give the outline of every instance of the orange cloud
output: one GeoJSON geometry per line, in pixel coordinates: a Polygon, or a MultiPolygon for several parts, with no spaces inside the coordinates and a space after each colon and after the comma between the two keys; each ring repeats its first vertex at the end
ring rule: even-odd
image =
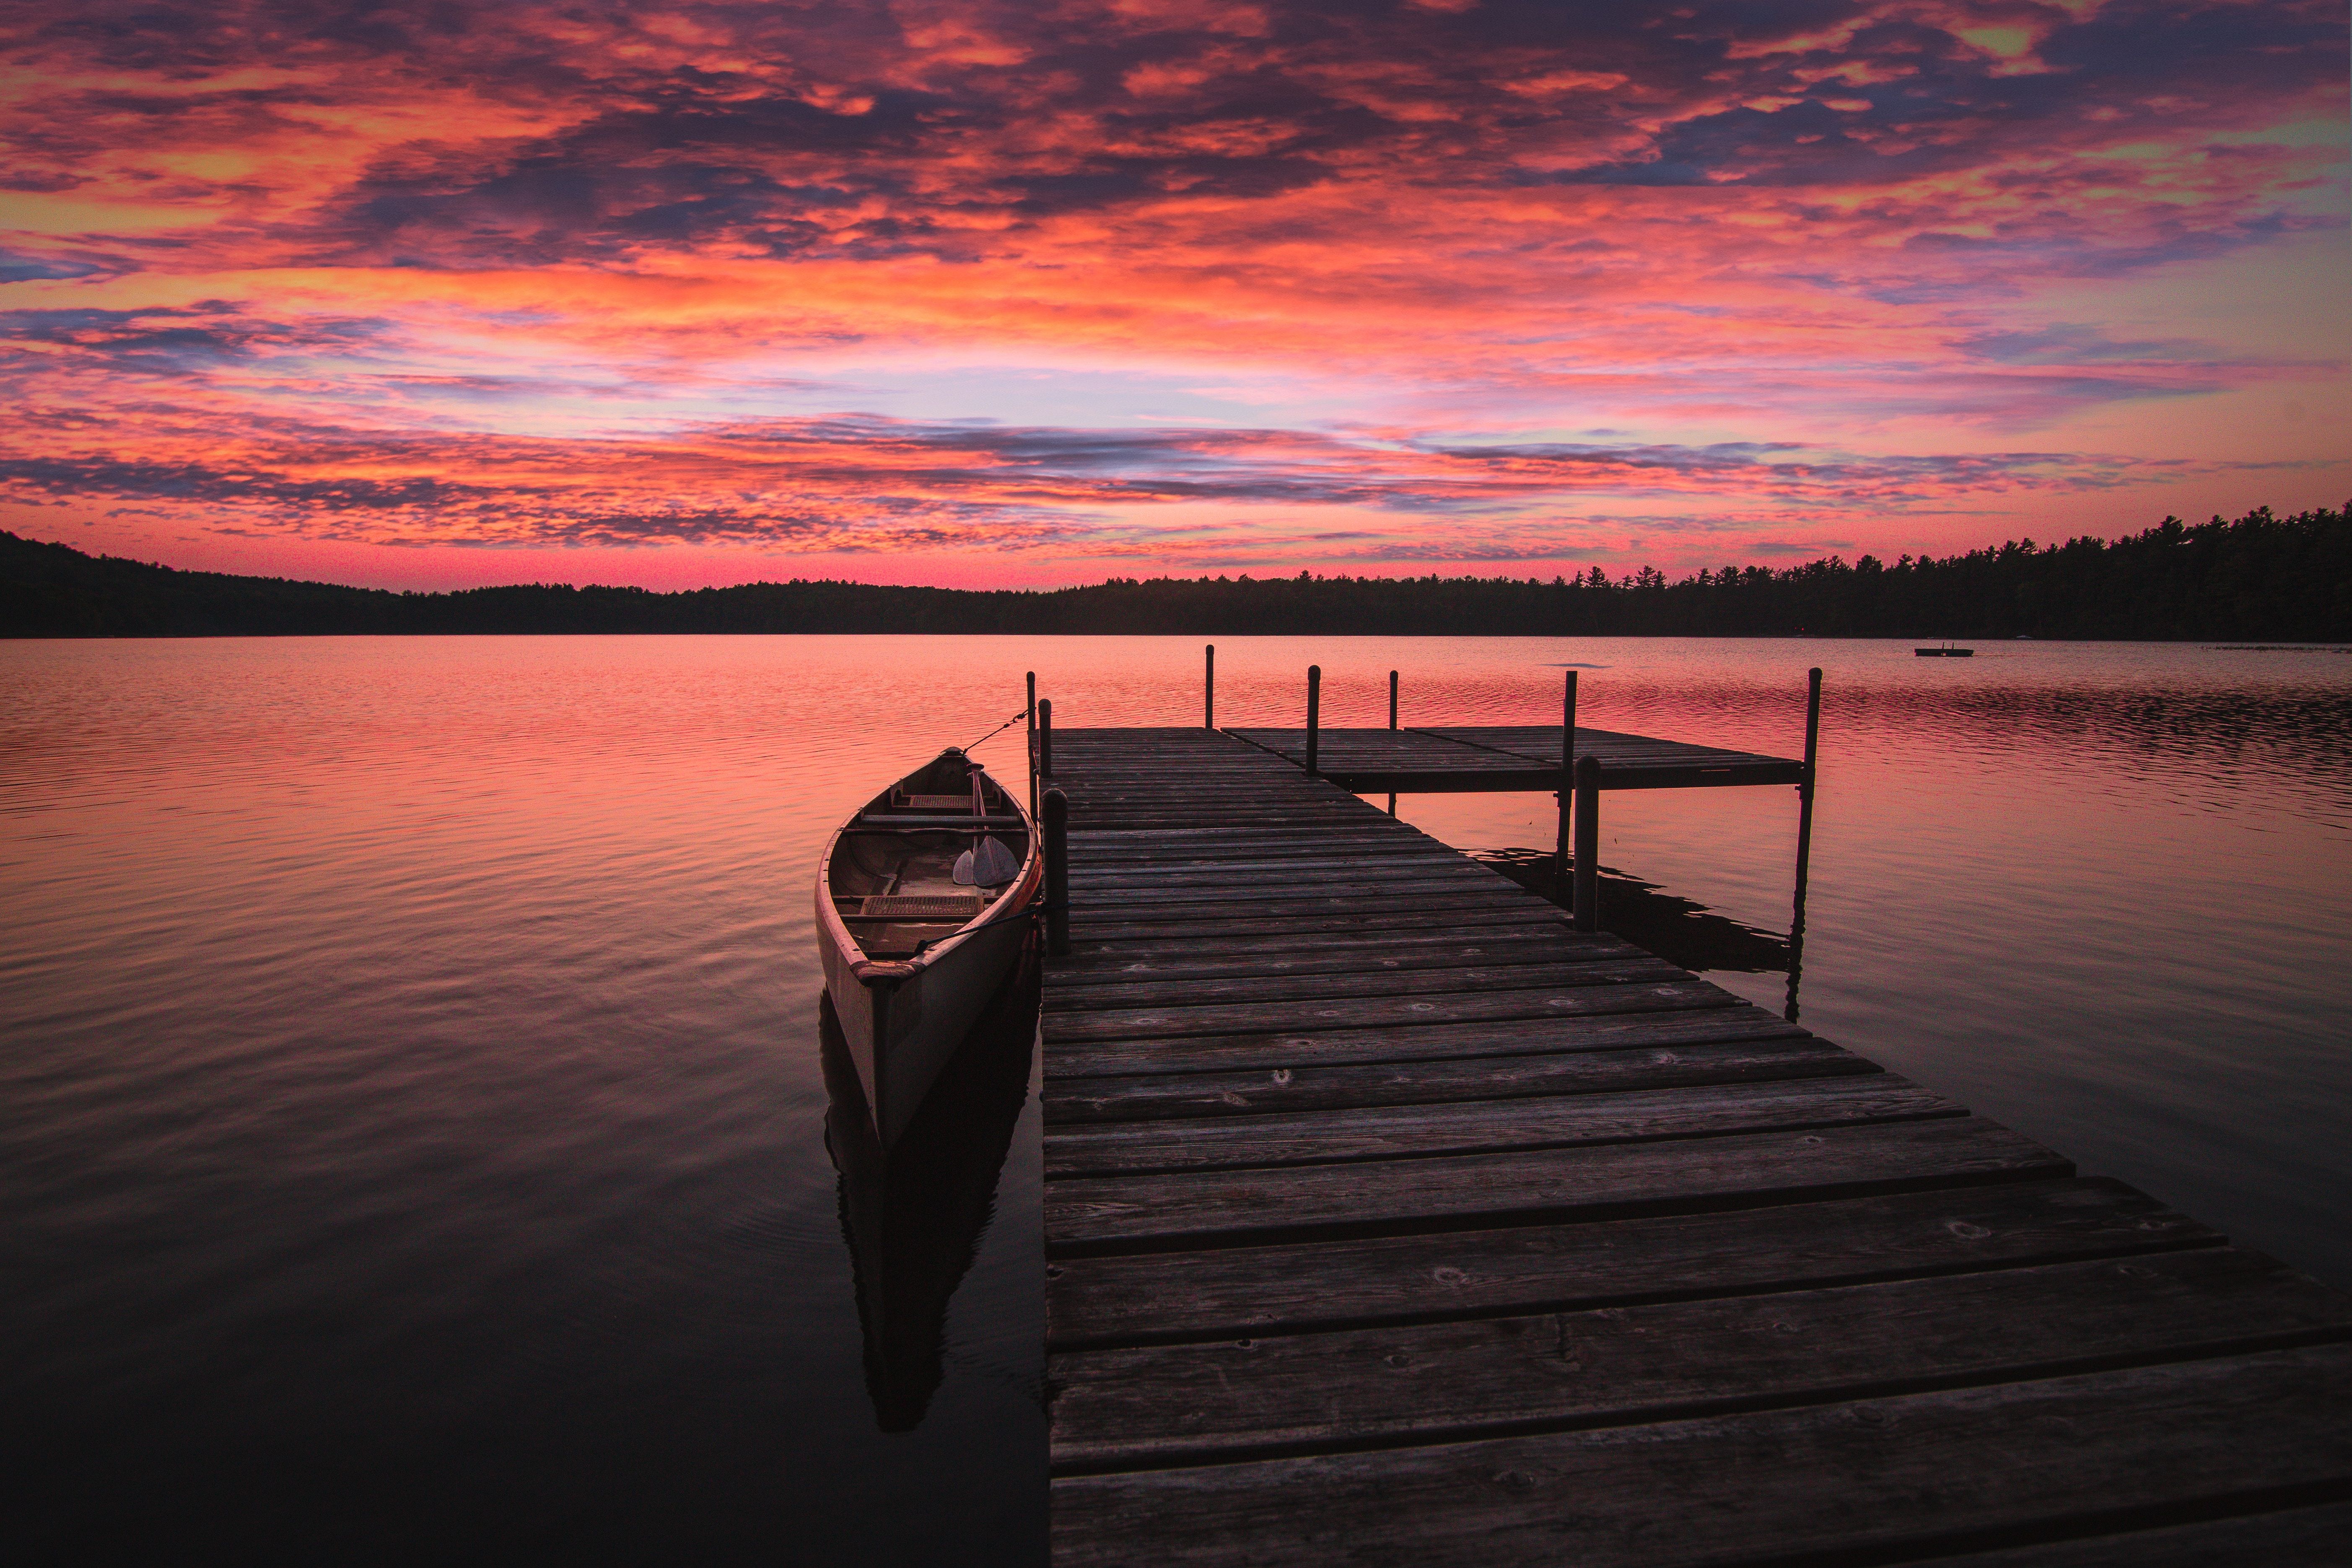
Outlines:
{"type": "Polygon", "coordinates": [[[2244,503],[2333,501],[2347,478],[2317,420],[2263,422],[2274,387],[2336,407],[2343,346],[2280,341],[2224,290],[2159,323],[2129,316],[2142,281],[2290,259],[2342,226],[2343,16],[2321,5],[1954,5],[1572,17],[1535,3],[1279,8],[1187,0],[782,7],[735,2],[608,14],[533,5],[387,5],[352,15],[151,0],[22,12],[0,96],[0,371],[19,410],[5,446],[17,499],[166,525],[425,545],[689,540],[856,552],[1005,552],[1009,573],[1067,572],[1119,551],[1298,563],[1620,549],[1628,524],[1761,550],[1793,516],[1867,539],[1933,511],[2000,520],[2062,497],[2147,489],[2152,504],[2235,482],[2244,503]],[[2168,409],[2218,410],[2191,450],[2168,409]],[[2042,301],[2110,293],[2091,315],[2042,301]]]}

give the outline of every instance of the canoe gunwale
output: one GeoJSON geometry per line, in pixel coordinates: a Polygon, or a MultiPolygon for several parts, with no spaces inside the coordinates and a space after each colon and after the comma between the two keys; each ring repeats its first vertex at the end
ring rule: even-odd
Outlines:
{"type": "MultiPolygon", "coordinates": [[[[1010,805],[1027,843],[1020,872],[1005,889],[956,931],[908,959],[875,959],[866,954],[834,904],[831,881],[834,859],[845,837],[863,830],[899,831],[889,827],[866,828],[859,824],[875,804],[871,800],[853,813],[828,838],[818,867],[816,908],[824,938],[832,943],[845,971],[868,989],[895,988],[949,958],[980,931],[1023,913],[1033,900],[1043,878],[1043,846],[1034,823],[1023,801],[982,767],[978,772],[1010,805]]],[[[906,773],[875,798],[883,799],[939,761],[935,759],[906,773]]],[[[1003,830],[922,825],[905,831],[946,833],[1003,830]]]]}

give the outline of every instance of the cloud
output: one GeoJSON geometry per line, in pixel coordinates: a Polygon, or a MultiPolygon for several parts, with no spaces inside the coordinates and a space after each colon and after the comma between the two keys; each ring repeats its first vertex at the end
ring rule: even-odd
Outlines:
{"type": "MultiPolygon", "coordinates": [[[[173,506],[215,527],[288,537],[417,545],[741,543],[806,552],[973,550],[1264,559],[1268,552],[1308,550],[1318,559],[1569,560],[1593,554],[1622,517],[1576,518],[1576,508],[1640,497],[1727,510],[1721,527],[1788,511],[1887,513],[2023,490],[2093,491],[2150,482],[2189,465],[2053,453],[1869,456],[1799,450],[1784,443],[1464,446],[1426,440],[1368,441],[1303,430],[1108,430],[1007,426],[844,415],[706,426],[648,440],[530,438],[473,433],[394,435],[280,417],[232,433],[202,427],[174,457],[112,456],[106,430],[54,431],[0,453],[0,500],[173,506]],[[1475,520],[1475,531],[1430,536],[1431,519],[1475,520]]],[[[1667,532],[1712,525],[1684,513],[1643,521],[1667,532]]]]}
{"type": "Polygon", "coordinates": [[[2158,334],[2042,302],[2074,279],[2118,286],[2274,252],[2342,226],[2343,8],[2306,0],[2113,0],[2079,5],[1831,0],[1579,11],[1545,1],[1263,6],[1211,0],[845,0],[822,6],[733,0],[602,10],[520,0],[388,0],[352,9],[251,0],[97,0],[27,13],[8,43],[0,368],[17,413],[7,444],[26,493],[115,493],[274,529],[332,525],[385,540],[831,540],[845,549],[1000,536],[1018,549],[1156,547],[1172,514],[1241,508],[1269,541],[1385,549],[1405,529],[1432,550],[1517,549],[1561,498],[1690,498],[1851,512],[2149,484],[2222,469],[2178,449],[2159,410],[2336,370],[2229,341],[2230,301],[2158,334]],[[1088,388],[1125,377],[1131,408],[1039,414],[1027,382],[1088,388]],[[2063,429],[2096,412],[2102,457],[2063,429]]]}

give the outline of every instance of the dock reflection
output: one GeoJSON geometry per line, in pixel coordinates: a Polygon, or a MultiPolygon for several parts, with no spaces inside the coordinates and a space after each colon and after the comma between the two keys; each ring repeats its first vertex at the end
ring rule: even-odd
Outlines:
{"type": "Polygon", "coordinates": [[[896,1143],[886,1152],[879,1142],[841,1028],[828,999],[821,1007],[821,1056],[827,1089],[826,1145],[835,1169],[842,1233],[852,1258],[868,1389],[881,1431],[911,1431],[919,1425],[940,1382],[946,1313],[992,1215],[997,1182],[1027,1094],[1037,1018],[1038,970],[1034,944],[940,1076],[896,1143]]]}
{"type": "MultiPolygon", "coordinates": [[[[1601,925],[1604,930],[1694,972],[1781,973],[1789,975],[1785,1016],[1795,1020],[1802,928],[1790,935],[1749,926],[1644,880],[1604,866],[1600,868],[1601,925]]],[[[1563,909],[1570,906],[1570,891],[1559,884],[1556,852],[1548,849],[1507,848],[1475,852],[1473,858],[1563,909]]]]}

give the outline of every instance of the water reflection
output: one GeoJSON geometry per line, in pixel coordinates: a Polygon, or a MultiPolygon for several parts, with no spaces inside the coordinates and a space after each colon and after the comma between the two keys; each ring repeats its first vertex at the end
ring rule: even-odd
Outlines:
{"type": "MultiPolygon", "coordinates": [[[[1029,1120],[1015,1128],[977,1255],[949,1295],[943,1373],[915,1433],[879,1435],[856,1342],[842,1177],[826,1157],[809,877],[829,836],[881,779],[1002,721],[1033,668],[1067,725],[1199,722],[1198,638],[519,637],[23,640],[0,644],[0,1167],[12,1233],[0,1389],[21,1559],[100,1558],[107,1533],[154,1535],[111,1555],[143,1562],[278,1521],[267,1556],[344,1563],[353,1532],[536,1557],[745,1560],[942,1563],[1045,1560],[1041,1157],[1029,1120]],[[925,700],[877,724],[871,693],[894,683],[925,700]],[[293,1495],[338,1533],[299,1542],[293,1495]]],[[[1916,660],[1906,641],[1324,637],[1219,641],[1217,717],[1233,725],[1302,723],[1306,667],[1321,665],[1326,722],[1384,725],[1396,668],[1405,724],[1556,722],[1563,661],[1584,662],[1579,712],[1591,725],[1794,756],[1803,736],[1806,667],[1826,668],[1823,767],[1802,958],[1808,1026],[2258,1247],[2352,1285],[2343,1194],[2351,1188],[2352,657],[2125,644],[1984,646],[1973,660],[1916,660]]],[[[1790,911],[1795,802],[1779,788],[1612,793],[1601,854],[1771,940],[1790,911]]],[[[1553,843],[1554,803],[1542,795],[1404,797],[1406,821],[1462,847],[1553,843]]],[[[1778,1008],[1785,972],[1734,947],[1687,955],[1740,996],[1778,1008]]],[[[1005,777],[1020,769],[1019,725],[978,749],[1005,777]]]]}
{"type": "MultiPolygon", "coordinates": [[[[1791,973],[1790,1005],[1794,1005],[1792,944],[1787,936],[1735,921],[1689,899],[1664,891],[1659,885],[1604,865],[1598,868],[1601,928],[1690,971],[1791,973]]],[[[1513,847],[1476,851],[1473,857],[1563,909],[1570,907],[1570,889],[1560,882],[1556,851],[1513,847]]]]}
{"type": "Polygon", "coordinates": [[[896,1143],[887,1152],[880,1144],[842,1030],[829,1000],[821,1006],[822,1063],[828,1096],[824,1139],[837,1173],[841,1227],[853,1264],[867,1387],[880,1430],[904,1433],[919,1426],[941,1380],[947,1310],[993,1215],[998,1181],[1026,1095],[1037,1022],[1038,971],[1034,939],[1017,968],[940,1075],[896,1143]]]}

